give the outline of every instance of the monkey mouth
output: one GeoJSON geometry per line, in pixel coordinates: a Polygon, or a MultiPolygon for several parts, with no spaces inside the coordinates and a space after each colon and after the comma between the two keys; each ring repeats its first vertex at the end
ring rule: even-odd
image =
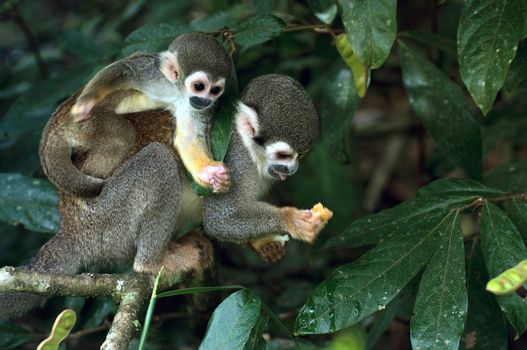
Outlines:
{"type": "Polygon", "coordinates": [[[278,179],[282,181],[285,181],[288,177],[291,174],[279,172],[275,170],[271,167],[268,168],[268,173],[274,178],[278,179]]]}
{"type": "Polygon", "coordinates": [[[202,110],[207,108],[211,106],[212,105],[212,101],[208,99],[197,97],[191,97],[189,100],[190,103],[192,107],[198,110],[202,110]]]}

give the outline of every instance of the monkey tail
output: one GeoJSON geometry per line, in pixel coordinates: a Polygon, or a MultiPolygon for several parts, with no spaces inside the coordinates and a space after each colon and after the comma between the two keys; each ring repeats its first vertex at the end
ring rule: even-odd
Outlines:
{"type": "MultiPolygon", "coordinates": [[[[65,237],[60,232],[44,245],[31,260],[29,263],[19,267],[22,269],[39,272],[59,274],[76,274],[81,270],[82,266],[81,254],[75,251],[75,245],[69,242],[69,237],[65,237]]],[[[7,319],[21,316],[33,309],[43,306],[47,298],[34,294],[22,292],[5,292],[0,294],[0,319],[7,319]]]]}
{"type": "Polygon", "coordinates": [[[52,121],[50,120],[43,133],[40,145],[40,158],[43,169],[49,180],[53,183],[60,189],[73,195],[89,197],[98,195],[101,191],[105,180],[87,175],[81,172],[72,162],[72,149],[66,139],[53,129],[52,121]]]}

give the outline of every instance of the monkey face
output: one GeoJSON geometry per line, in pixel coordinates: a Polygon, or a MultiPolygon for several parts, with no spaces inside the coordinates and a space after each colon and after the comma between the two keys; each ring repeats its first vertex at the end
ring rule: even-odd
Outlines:
{"type": "Polygon", "coordinates": [[[191,74],[185,79],[184,83],[186,96],[187,96],[190,106],[197,110],[204,110],[211,107],[223,93],[225,86],[225,78],[221,78],[215,81],[211,79],[209,75],[202,71],[198,71],[191,74]]]}
{"type": "Polygon", "coordinates": [[[265,162],[263,166],[265,178],[278,179],[282,181],[286,181],[287,177],[292,175],[298,170],[298,154],[287,142],[279,141],[267,145],[264,147],[265,153],[265,162]]]}

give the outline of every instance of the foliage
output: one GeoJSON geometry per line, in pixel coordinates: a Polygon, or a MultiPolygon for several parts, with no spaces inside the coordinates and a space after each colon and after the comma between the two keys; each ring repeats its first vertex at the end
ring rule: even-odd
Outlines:
{"type": "MultiPolygon", "coordinates": [[[[484,291],[488,281],[527,259],[527,138],[527,101],[523,97],[527,83],[527,4],[524,0],[412,1],[379,0],[235,1],[193,1],[66,2],[24,0],[7,2],[0,7],[2,42],[0,88],[0,259],[12,265],[26,261],[59,224],[56,193],[39,168],[38,143],[42,129],[55,107],[82,86],[101,66],[136,51],[161,51],[179,34],[201,30],[217,37],[232,54],[241,89],[253,77],[267,73],[285,73],[299,80],[308,90],[320,113],[323,138],[302,164],[299,174],[277,189],[272,199],[280,204],[309,208],[320,200],[336,213],[309,257],[305,245],[289,241],[287,256],[276,266],[265,265],[245,248],[226,244],[217,245],[216,283],[221,287],[197,287],[154,294],[144,330],[144,348],[173,347],[258,349],[321,348],[389,349],[388,326],[404,322],[410,330],[401,336],[415,349],[506,349],[508,341],[526,347],[527,311],[521,292],[497,296],[484,291]],[[226,289],[240,289],[220,302],[216,297],[226,289]],[[388,148],[389,140],[401,141],[400,152],[388,148]],[[361,210],[366,200],[374,204],[374,214],[361,210]]],[[[79,315],[78,330],[93,331],[93,337],[77,336],[76,348],[94,348],[101,343],[106,320],[116,309],[111,301],[68,298],[65,303],[79,315]]],[[[24,346],[35,348],[36,335],[45,333],[64,302],[56,299],[27,326],[0,321],[0,349],[24,346]]],[[[228,118],[222,118],[212,135],[216,158],[221,158],[229,139],[228,118]]],[[[515,280],[513,290],[522,284],[515,280]]]]}

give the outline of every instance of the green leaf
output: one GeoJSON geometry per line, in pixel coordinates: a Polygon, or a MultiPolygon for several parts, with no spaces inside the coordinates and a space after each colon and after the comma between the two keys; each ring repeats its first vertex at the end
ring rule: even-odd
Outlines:
{"type": "Polygon", "coordinates": [[[204,32],[212,32],[222,28],[228,28],[234,26],[235,22],[234,18],[228,13],[221,11],[216,13],[193,20],[190,25],[194,30],[204,32]]]}
{"type": "Polygon", "coordinates": [[[0,349],[11,349],[16,348],[34,339],[34,335],[30,329],[8,322],[4,320],[0,320],[0,349]]]}
{"type": "Polygon", "coordinates": [[[527,40],[520,41],[520,43],[515,57],[510,66],[504,86],[507,90],[511,90],[515,89],[519,85],[527,80],[527,40]]]}
{"type": "Polygon", "coordinates": [[[447,214],[452,209],[461,207],[486,194],[501,194],[501,192],[489,189],[474,181],[458,179],[442,179],[431,183],[420,190],[417,196],[394,207],[380,212],[362,217],[355,221],[338,236],[330,238],[326,243],[324,248],[339,246],[355,247],[374,244],[380,240],[395,232],[402,234],[424,221],[432,221],[447,214]]]}
{"type": "Polygon", "coordinates": [[[368,333],[367,344],[366,348],[369,350],[373,349],[386,330],[388,328],[395,317],[399,308],[401,301],[400,294],[389,303],[385,309],[381,311],[376,315],[377,319],[373,322],[371,327],[368,333]]]}
{"type": "Polygon", "coordinates": [[[510,219],[514,224],[522,236],[523,240],[527,240],[527,203],[523,201],[516,199],[510,199],[505,204],[505,209],[507,214],[510,219]]]}
{"type": "Polygon", "coordinates": [[[482,253],[479,245],[473,244],[467,251],[467,259],[466,257],[468,282],[467,286],[468,294],[468,313],[463,336],[460,348],[469,350],[503,350],[507,349],[507,344],[508,332],[505,318],[498,305],[495,298],[489,293],[485,291],[485,284],[488,279],[485,269],[482,253]]]}
{"type": "Polygon", "coordinates": [[[415,31],[406,31],[398,34],[399,38],[409,39],[423,46],[428,47],[434,47],[439,49],[457,58],[456,45],[455,40],[445,36],[434,33],[429,32],[415,31]]]}
{"type": "MultiPolygon", "coordinates": [[[[519,233],[514,225],[500,209],[493,204],[487,202],[483,209],[481,221],[481,237],[483,254],[487,270],[491,278],[495,277],[505,270],[514,266],[519,262],[527,258],[527,250],[519,233]]],[[[497,301],[516,331],[519,336],[527,329],[527,305],[519,295],[515,295],[497,297],[497,301]]]]}
{"type": "Polygon", "coordinates": [[[506,270],[499,275],[488,282],[486,286],[486,290],[496,295],[506,295],[511,294],[517,291],[523,284],[527,282],[527,260],[523,260],[515,266],[511,268],[506,270]]]}
{"type": "Polygon", "coordinates": [[[249,290],[245,289],[234,293],[222,302],[215,310],[211,318],[204,338],[199,348],[203,350],[238,349],[243,349],[246,344],[250,341],[251,330],[257,325],[260,315],[261,303],[260,299],[249,290]]]}
{"type": "Polygon", "coordinates": [[[124,41],[125,46],[122,51],[124,55],[129,55],[135,52],[141,51],[150,52],[157,52],[168,49],[168,47],[173,40],[179,35],[191,32],[192,30],[191,26],[181,25],[175,25],[163,23],[159,24],[149,24],[141,27],[131,33],[124,41]]]}
{"type": "Polygon", "coordinates": [[[461,89],[442,72],[417,51],[409,47],[403,42],[399,40],[399,53],[403,75],[403,81],[413,109],[439,148],[445,155],[464,169],[470,177],[480,179],[482,166],[481,160],[482,154],[482,145],[480,128],[476,121],[461,89]]]}
{"type": "Polygon", "coordinates": [[[517,162],[511,162],[505,163],[485,173],[484,180],[487,185],[498,188],[508,192],[517,193],[525,192],[527,188],[527,161],[519,161],[517,162]]]}
{"type": "Polygon", "coordinates": [[[467,297],[465,275],[464,248],[459,213],[455,211],[448,215],[439,228],[438,246],[432,256],[423,273],[414,307],[414,315],[411,320],[410,329],[412,345],[413,349],[428,349],[437,348],[458,350],[460,338],[463,331],[467,307],[467,297]]]}
{"type": "Polygon", "coordinates": [[[236,28],[236,32],[234,38],[235,43],[246,48],[263,43],[276,37],[281,34],[285,25],[284,20],[272,15],[263,15],[254,17],[242,23],[236,28]]]}
{"type": "Polygon", "coordinates": [[[448,214],[443,218],[425,219],[420,220],[410,229],[399,229],[395,224],[389,228],[394,232],[352,264],[339,266],[323,283],[318,286],[305,304],[295,322],[295,335],[311,334],[330,333],[352,325],[375,312],[384,309],[388,303],[392,300],[429,260],[432,252],[436,250],[434,242],[435,237],[444,233],[448,227],[449,217],[453,214],[448,214]]]}
{"type": "Polygon", "coordinates": [[[342,19],[350,42],[354,52],[365,65],[374,69],[379,68],[384,62],[387,59],[396,36],[397,27],[396,16],[396,0],[338,0],[342,10],[342,19]]]}
{"type": "Polygon", "coordinates": [[[263,336],[264,331],[268,328],[268,324],[269,318],[263,315],[260,315],[255,325],[251,331],[247,342],[243,348],[243,350],[267,350],[267,345],[266,341],[263,336]]]}
{"type": "Polygon", "coordinates": [[[509,66],[516,53],[518,41],[522,38],[523,32],[520,28],[525,28],[526,8],[525,0],[507,0],[503,1],[485,0],[468,0],[464,3],[459,24],[457,40],[458,45],[458,55],[461,77],[477,105],[485,115],[490,110],[498,92],[502,87],[506,77],[509,66]]]}
{"type": "Polygon", "coordinates": [[[226,286],[221,286],[203,287],[199,287],[185,288],[176,290],[168,291],[157,294],[156,299],[162,298],[169,297],[180,295],[194,294],[211,292],[216,291],[236,289],[245,289],[245,287],[238,285],[230,285],[226,286]]]}
{"type": "Polygon", "coordinates": [[[66,309],[60,313],[57,317],[55,321],[49,337],[42,341],[37,348],[37,350],[57,350],[61,344],[66,338],[75,324],[77,319],[77,315],[74,311],[70,309],[66,309]]]}
{"type": "Polygon", "coordinates": [[[351,136],[352,124],[352,120],[360,100],[358,96],[355,88],[351,71],[344,63],[338,60],[333,66],[329,73],[323,89],[320,109],[322,129],[322,141],[334,158],[341,163],[348,163],[350,160],[349,147],[350,149],[349,140],[351,136]]]}
{"type": "Polygon", "coordinates": [[[149,305],[145,316],[145,320],[143,325],[143,329],[141,333],[140,341],[139,343],[138,350],[142,350],[145,348],[148,334],[149,334],[149,330],[152,318],[155,307],[157,297],[157,293],[158,285],[162,275],[164,267],[162,266],[157,275],[152,289],[152,293],[149,301],[149,305]]]}
{"type": "Polygon", "coordinates": [[[335,0],[308,0],[308,4],[317,18],[321,21],[327,24],[331,24],[335,18],[338,10],[337,5],[335,0]]]}
{"type": "Polygon", "coordinates": [[[13,225],[22,224],[29,230],[41,232],[48,232],[52,233],[58,231],[59,219],[57,204],[57,195],[56,190],[53,185],[46,180],[33,178],[17,174],[2,173],[0,176],[0,204],[0,220],[13,225]]]}
{"type": "Polygon", "coordinates": [[[276,5],[276,0],[252,0],[253,5],[255,8],[257,13],[261,15],[264,15],[272,12],[276,5]]]}

